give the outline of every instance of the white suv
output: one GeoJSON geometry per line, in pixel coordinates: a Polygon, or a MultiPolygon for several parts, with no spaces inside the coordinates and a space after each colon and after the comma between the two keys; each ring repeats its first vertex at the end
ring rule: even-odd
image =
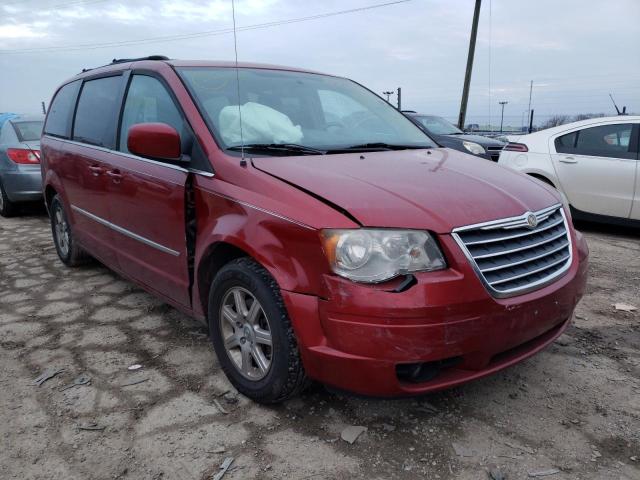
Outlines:
{"type": "Polygon", "coordinates": [[[567,124],[526,135],[507,145],[500,155],[499,164],[533,176],[559,189],[566,196],[575,218],[616,223],[640,222],[640,163],[639,158],[640,116],[617,116],[591,119],[567,124]]]}

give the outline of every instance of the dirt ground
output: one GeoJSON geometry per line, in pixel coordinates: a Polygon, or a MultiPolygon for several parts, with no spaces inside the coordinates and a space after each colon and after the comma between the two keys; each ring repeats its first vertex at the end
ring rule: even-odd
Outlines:
{"type": "Polygon", "coordinates": [[[25,216],[0,221],[0,479],[212,479],[226,457],[235,458],[223,479],[450,479],[640,479],[640,312],[617,312],[611,304],[621,302],[640,307],[640,232],[582,225],[592,251],[589,292],[578,307],[573,325],[556,343],[537,356],[495,376],[456,389],[418,399],[374,400],[335,395],[317,385],[297,399],[276,407],[262,407],[237,394],[221,372],[203,327],[96,263],[79,269],[66,269],[56,257],[46,217],[42,212],[30,212],[25,216]],[[352,445],[340,439],[341,430],[350,425],[368,428],[352,445]],[[33,386],[33,380],[49,367],[65,370],[40,386],[33,386]],[[90,376],[90,384],[63,389],[82,373],[90,376]],[[127,370],[132,364],[142,364],[140,370],[127,370]]]}

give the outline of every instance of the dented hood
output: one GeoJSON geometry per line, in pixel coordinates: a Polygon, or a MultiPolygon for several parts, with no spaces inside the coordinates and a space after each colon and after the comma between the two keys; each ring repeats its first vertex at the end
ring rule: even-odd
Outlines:
{"type": "Polygon", "coordinates": [[[453,228],[522,214],[527,211],[535,211],[560,202],[559,197],[532,179],[483,159],[445,148],[427,150],[409,150],[340,154],[254,158],[253,163],[256,168],[314,195],[327,202],[345,210],[364,226],[426,229],[441,233],[450,232],[453,228]]]}

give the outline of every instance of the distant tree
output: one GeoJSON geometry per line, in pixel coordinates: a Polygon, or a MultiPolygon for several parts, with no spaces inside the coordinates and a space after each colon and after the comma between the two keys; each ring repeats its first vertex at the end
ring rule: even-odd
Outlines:
{"type": "Polygon", "coordinates": [[[572,120],[573,121],[579,121],[594,118],[604,117],[606,115],[603,113],[586,113],[582,114],[579,114],[574,116],[572,120]]]}
{"type": "Polygon", "coordinates": [[[572,121],[570,115],[554,115],[550,117],[547,121],[541,124],[540,129],[545,129],[554,127],[568,123],[572,121]]]}

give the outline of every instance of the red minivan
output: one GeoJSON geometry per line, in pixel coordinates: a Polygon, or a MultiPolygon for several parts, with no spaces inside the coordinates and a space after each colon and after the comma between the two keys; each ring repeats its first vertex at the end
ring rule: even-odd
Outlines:
{"type": "Polygon", "coordinates": [[[582,235],[574,229],[560,193],[536,180],[467,154],[441,147],[380,97],[349,79],[290,68],[252,64],[169,60],[162,56],[120,61],[81,73],[61,86],[53,98],[41,142],[44,191],[57,252],[65,265],[76,266],[91,256],[184,312],[206,322],[221,366],[238,391],[260,402],[279,402],[299,392],[312,379],[334,388],[374,396],[412,395],[449,387],[496,372],[538,352],[563,333],[586,286],[588,248],[582,235]]]}

